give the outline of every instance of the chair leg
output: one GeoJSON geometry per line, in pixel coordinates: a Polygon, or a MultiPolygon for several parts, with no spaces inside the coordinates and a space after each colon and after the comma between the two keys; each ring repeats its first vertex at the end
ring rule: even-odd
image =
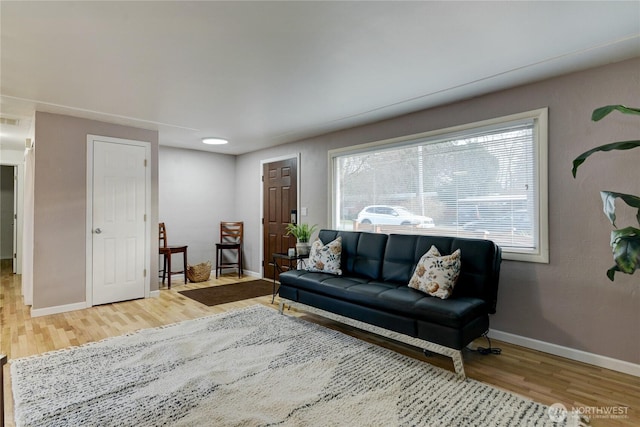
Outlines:
{"type": "Polygon", "coordinates": [[[220,249],[218,248],[216,248],[216,259],[215,272],[215,276],[216,280],[218,278],[219,266],[219,255],[220,249]]]}
{"type": "Polygon", "coordinates": [[[172,268],[171,263],[172,265],[171,258],[171,254],[170,252],[167,256],[168,264],[167,277],[168,275],[167,281],[168,279],[168,289],[171,289],[171,282],[172,268]]]}
{"type": "Polygon", "coordinates": [[[187,250],[185,247],[185,250],[183,254],[183,271],[185,282],[186,285],[188,283],[187,272],[187,250]]]}
{"type": "Polygon", "coordinates": [[[238,249],[238,255],[237,259],[238,263],[238,278],[241,278],[242,272],[242,253],[241,249],[238,249]]]}
{"type": "Polygon", "coordinates": [[[165,253],[163,256],[163,261],[162,280],[162,285],[164,285],[167,271],[167,256],[165,253]]]}

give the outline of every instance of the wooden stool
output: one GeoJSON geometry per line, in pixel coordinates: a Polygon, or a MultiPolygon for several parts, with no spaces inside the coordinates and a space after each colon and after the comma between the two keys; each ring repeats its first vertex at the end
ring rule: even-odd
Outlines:
{"type": "Polygon", "coordinates": [[[243,236],[243,222],[220,222],[220,243],[216,243],[216,278],[222,274],[222,268],[237,268],[239,279],[243,274],[242,244],[243,236]],[[237,253],[235,262],[224,262],[223,255],[223,250],[236,250],[237,253]]]}
{"type": "Polygon", "coordinates": [[[162,285],[164,285],[165,277],[168,276],[168,288],[171,289],[171,275],[176,274],[184,274],[185,284],[188,284],[187,271],[187,245],[179,246],[175,246],[167,245],[166,227],[164,223],[159,223],[159,254],[164,256],[162,274],[162,285]],[[172,271],[172,255],[177,253],[183,253],[183,271],[172,271]]]}

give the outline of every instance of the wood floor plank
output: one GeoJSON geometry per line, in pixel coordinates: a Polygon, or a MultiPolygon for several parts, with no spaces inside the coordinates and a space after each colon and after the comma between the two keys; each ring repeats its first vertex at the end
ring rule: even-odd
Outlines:
{"type": "MultiPolygon", "coordinates": [[[[161,289],[159,297],[98,306],[87,309],[47,316],[31,318],[29,308],[22,304],[20,277],[12,274],[8,265],[0,264],[0,353],[7,354],[10,360],[95,341],[136,331],[224,312],[257,304],[277,308],[269,296],[209,307],[181,295],[178,291],[216,285],[222,285],[237,282],[237,276],[231,275],[207,282],[174,286],[171,290],[161,289]]],[[[493,340],[493,346],[502,348],[502,354],[485,356],[469,351],[464,351],[465,369],[468,377],[507,391],[512,392],[545,404],[561,403],[568,407],[594,408],[619,407],[627,408],[625,418],[616,419],[592,418],[592,426],[640,426],[640,378],[577,362],[514,345],[493,340]]],[[[452,371],[453,367],[450,359],[439,355],[425,358],[420,349],[396,342],[310,314],[288,310],[286,314],[302,317],[308,320],[452,371]]],[[[5,369],[5,426],[13,426],[13,404],[8,364],[5,369]]],[[[486,346],[485,340],[478,340],[474,345],[486,346]]],[[[256,280],[252,276],[243,280],[256,280]]]]}

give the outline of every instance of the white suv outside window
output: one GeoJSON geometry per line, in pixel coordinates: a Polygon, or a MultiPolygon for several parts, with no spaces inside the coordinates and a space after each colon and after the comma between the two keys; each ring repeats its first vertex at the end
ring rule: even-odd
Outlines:
{"type": "Polygon", "coordinates": [[[430,228],[435,226],[432,218],[425,216],[415,215],[403,207],[398,206],[376,205],[372,205],[364,208],[357,216],[357,222],[364,224],[395,225],[411,225],[423,228],[430,228]]]}

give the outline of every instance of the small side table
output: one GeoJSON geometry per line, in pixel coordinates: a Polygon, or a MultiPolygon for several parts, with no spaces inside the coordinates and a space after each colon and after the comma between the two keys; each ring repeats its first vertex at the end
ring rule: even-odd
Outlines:
{"type": "Polygon", "coordinates": [[[273,280],[273,285],[272,304],[274,303],[275,297],[279,290],[279,283],[276,290],[276,276],[280,273],[285,271],[277,261],[279,260],[283,263],[287,262],[288,270],[292,269],[296,269],[299,267],[306,268],[306,259],[308,259],[309,255],[297,255],[291,256],[286,253],[273,253],[272,255],[274,267],[273,280]]]}

